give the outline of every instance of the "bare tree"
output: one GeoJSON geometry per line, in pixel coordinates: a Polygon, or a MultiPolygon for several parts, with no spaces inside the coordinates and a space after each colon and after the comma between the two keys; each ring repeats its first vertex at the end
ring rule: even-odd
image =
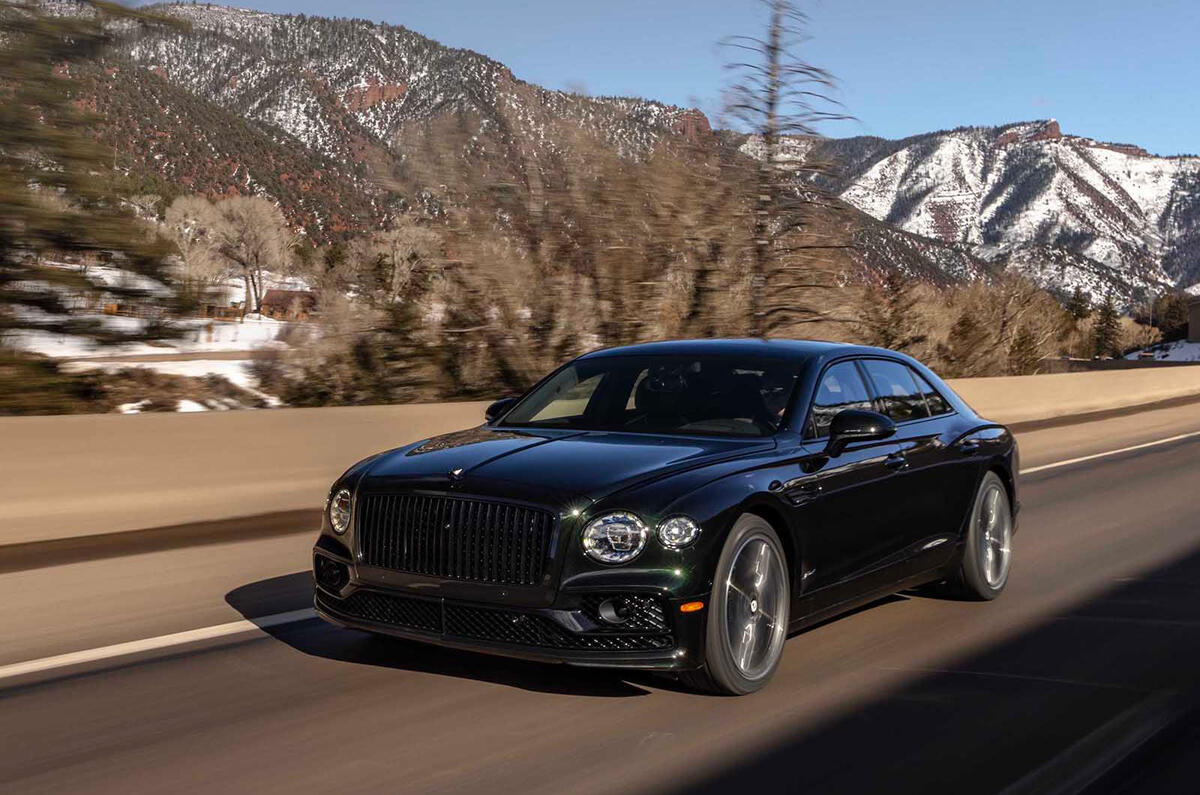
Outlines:
{"type": "Polygon", "coordinates": [[[238,271],[243,279],[246,291],[243,315],[249,310],[259,313],[264,292],[263,272],[268,269],[280,272],[288,271],[297,239],[278,207],[263,197],[239,197],[226,198],[215,204],[222,223],[217,228],[216,251],[238,271]]]}
{"type": "Polygon", "coordinates": [[[179,275],[182,286],[199,294],[216,285],[226,273],[226,264],[217,249],[221,235],[220,228],[224,221],[211,202],[200,196],[182,196],[175,199],[166,210],[164,225],[169,236],[178,248],[181,266],[179,275]]]}
{"type": "Polygon", "coordinates": [[[847,247],[835,241],[809,240],[797,242],[797,236],[804,232],[806,210],[822,198],[812,181],[804,178],[826,169],[809,154],[820,122],[848,118],[832,95],[837,83],[830,73],[805,61],[798,52],[808,39],[808,18],[792,0],[759,0],[766,8],[769,18],[765,37],[732,36],[721,43],[739,56],[726,67],[736,75],[727,97],[727,113],[752,134],[751,152],[757,159],[752,201],[753,242],[749,272],[749,297],[752,333],[759,336],[785,323],[822,320],[822,313],[817,307],[794,302],[808,290],[822,288],[827,284],[811,263],[803,267],[792,255],[797,248],[847,247]],[[768,286],[776,299],[774,306],[767,308],[766,293],[768,286]]]}
{"type": "Polygon", "coordinates": [[[440,235],[419,225],[408,216],[400,216],[388,230],[375,233],[354,242],[352,255],[360,270],[358,281],[362,287],[379,296],[383,303],[395,303],[409,294],[415,280],[429,275],[431,271],[442,263],[440,235]]]}

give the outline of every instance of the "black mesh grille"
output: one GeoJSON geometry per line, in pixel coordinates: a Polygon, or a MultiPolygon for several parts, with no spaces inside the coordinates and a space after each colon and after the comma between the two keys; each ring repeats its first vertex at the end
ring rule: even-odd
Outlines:
{"type": "Polygon", "coordinates": [[[357,591],[345,599],[338,599],[319,592],[317,597],[323,607],[336,615],[367,620],[376,623],[436,633],[441,633],[441,604],[436,601],[399,597],[368,591],[357,591]]]}
{"type": "Polygon", "coordinates": [[[435,600],[414,599],[369,591],[357,591],[346,599],[339,599],[320,592],[317,596],[321,607],[336,616],[409,629],[416,629],[448,636],[494,643],[567,650],[620,651],[661,650],[673,647],[672,636],[664,630],[652,633],[616,633],[605,631],[572,633],[547,616],[499,609],[472,607],[448,603],[444,605],[435,600]]]}
{"type": "Polygon", "coordinates": [[[364,564],[441,578],[519,585],[537,585],[542,582],[555,518],[550,512],[510,504],[445,496],[395,495],[366,495],[356,505],[359,544],[364,564]]]}
{"type": "Polygon", "coordinates": [[[668,635],[655,635],[576,634],[568,631],[550,619],[543,616],[446,604],[446,633],[453,636],[521,645],[580,650],[605,650],[609,651],[665,649],[671,647],[672,641],[668,635]]]}

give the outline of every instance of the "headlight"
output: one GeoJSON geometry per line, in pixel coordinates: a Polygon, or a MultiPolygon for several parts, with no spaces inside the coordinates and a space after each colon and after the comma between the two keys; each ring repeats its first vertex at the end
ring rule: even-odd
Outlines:
{"type": "Polygon", "coordinates": [[[350,491],[346,489],[341,489],[329,500],[328,511],[330,523],[334,532],[340,535],[347,531],[350,521],[352,497],[350,491]]]}
{"type": "Polygon", "coordinates": [[[681,549],[695,542],[701,532],[700,526],[693,520],[685,516],[674,516],[660,524],[657,531],[660,542],[666,547],[672,549],[681,549]]]}
{"type": "Polygon", "coordinates": [[[618,512],[604,515],[590,521],[583,530],[583,547],[588,556],[600,562],[611,564],[619,564],[629,562],[638,556],[644,548],[650,531],[639,518],[631,513],[618,512]]]}

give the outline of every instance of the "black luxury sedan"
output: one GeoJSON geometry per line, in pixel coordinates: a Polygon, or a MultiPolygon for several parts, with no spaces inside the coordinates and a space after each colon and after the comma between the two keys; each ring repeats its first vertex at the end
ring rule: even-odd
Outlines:
{"type": "Polygon", "coordinates": [[[778,667],[788,634],[896,591],[923,586],[960,597],[985,600],[999,596],[1008,579],[1017,505],[1018,450],[1008,429],[980,417],[928,368],[901,353],[842,344],[779,340],[708,340],[652,343],[592,352],[562,366],[521,397],[499,400],[487,409],[485,424],[376,455],[351,467],[332,487],[314,556],[315,608],[324,619],[347,627],[500,654],[572,664],[672,671],[692,688],[740,695],[762,688],[778,667]]]}

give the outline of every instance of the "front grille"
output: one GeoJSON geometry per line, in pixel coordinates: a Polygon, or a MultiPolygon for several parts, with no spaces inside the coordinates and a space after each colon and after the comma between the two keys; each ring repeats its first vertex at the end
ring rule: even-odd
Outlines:
{"type": "Polygon", "coordinates": [[[446,496],[400,495],[367,495],[360,498],[356,507],[358,538],[363,563],[388,569],[442,578],[513,585],[538,585],[543,581],[554,524],[554,515],[547,511],[496,502],[446,496]]]}
{"type": "Polygon", "coordinates": [[[321,607],[333,615],[406,629],[414,629],[467,640],[564,650],[618,651],[645,651],[671,649],[674,641],[664,625],[653,633],[615,633],[602,630],[586,633],[570,632],[547,616],[500,609],[476,607],[393,595],[370,591],[358,591],[344,600],[318,591],[317,598],[321,607]]]}

